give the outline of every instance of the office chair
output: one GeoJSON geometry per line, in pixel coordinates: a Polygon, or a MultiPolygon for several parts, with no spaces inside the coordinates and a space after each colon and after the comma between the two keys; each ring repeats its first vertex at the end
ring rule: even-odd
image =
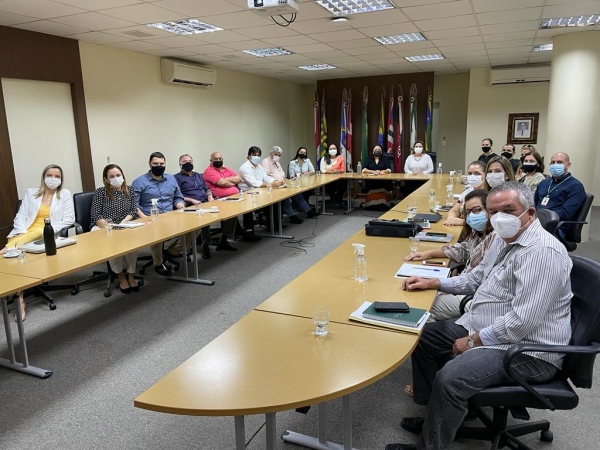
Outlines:
{"type": "Polygon", "coordinates": [[[546,209],[541,209],[536,211],[536,216],[540,222],[540,223],[545,230],[554,235],[555,233],[556,227],[560,220],[559,214],[552,210],[546,209]]]}
{"type": "Polygon", "coordinates": [[[583,203],[575,214],[573,220],[569,221],[559,221],[556,225],[554,234],[566,247],[567,251],[572,252],[577,248],[577,244],[581,242],[581,233],[584,225],[589,223],[585,221],[592,205],[594,197],[592,194],[587,193],[583,203]],[[570,226],[561,233],[561,228],[565,225],[570,225],[570,226]]]}
{"type": "MultiPolygon", "coordinates": [[[[70,228],[74,228],[77,235],[89,232],[91,231],[90,222],[91,224],[91,209],[94,193],[94,191],[75,193],[73,197],[75,216],[75,224],[70,228]]],[[[70,294],[75,295],[80,291],[80,287],[86,285],[96,283],[102,281],[107,281],[107,288],[104,293],[104,297],[110,297],[112,294],[112,283],[117,278],[115,273],[111,269],[108,261],[106,262],[107,272],[93,271],[91,277],[75,283],[75,284],[70,294]]],[[[139,280],[138,285],[144,285],[143,278],[138,276],[133,277],[139,280]]],[[[61,236],[67,237],[68,228],[61,230],[61,236]]]]}
{"type": "Polygon", "coordinates": [[[586,258],[572,255],[573,266],[570,277],[573,296],[571,303],[571,321],[572,337],[569,345],[518,344],[510,348],[504,356],[504,365],[507,372],[513,376],[515,383],[510,385],[493,386],[484,389],[470,399],[469,407],[482,421],[485,427],[461,427],[457,432],[456,438],[492,441],[491,450],[505,447],[522,450],[532,450],[529,446],[520,441],[517,437],[540,431],[540,440],[552,443],[553,437],[549,421],[545,420],[537,422],[507,426],[507,418],[509,411],[515,419],[528,420],[530,418],[527,408],[557,410],[570,410],[577,407],[579,399],[572,385],[578,388],[591,388],[595,357],[600,351],[600,303],[597,299],[600,295],[600,263],[586,258]],[[564,353],[563,366],[552,379],[543,383],[531,385],[511,373],[511,363],[515,356],[526,351],[539,351],[553,353],[564,353]],[[481,409],[490,406],[494,411],[492,418],[481,409]]]}

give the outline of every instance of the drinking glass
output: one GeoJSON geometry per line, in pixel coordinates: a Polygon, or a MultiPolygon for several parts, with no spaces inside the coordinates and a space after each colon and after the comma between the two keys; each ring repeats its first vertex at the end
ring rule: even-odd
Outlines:
{"type": "Polygon", "coordinates": [[[267,193],[270,194],[272,190],[272,185],[271,183],[267,183],[267,193]]]}
{"type": "Polygon", "coordinates": [[[17,245],[17,246],[15,249],[17,253],[17,258],[20,259],[24,259],[26,256],[26,251],[24,245],[17,245]]]}
{"type": "Polygon", "coordinates": [[[409,247],[411,251],[411,254],[413,254],[418,251],[420,245],[420,241],[418,237],[409,237],[409,247]]]}
{"type": "Polygon", "coordinates": [[[109,233],[111,233],[113,228],[113,220],[109,218],[106,218],[105,221],[106,232],[109,233]]]}
{"type": "Polygon", "coordinates": [[[245,196],[245,192],[244,191],[240,191],[239,196],[240,200],[243,200],[245,196]]]}
{"type": "Polygon", "coordinates": [[[430,189],[429,192],[429,198],[430,200],[434,200],[435,198],[435,191],[434,189],[430,189]]]}
{"type": "Polygon", "coordinates": [[[460,177],[462,177],[463,173],[463,171],[461,170],[457,170],[457,175],[460,177]]]}
{"type": "Polygon", "coordinates": [[[253,193],[251,195],[251,200],[253,205],[255,205],[257,202],[256,195],[257,194],[253,193]]]}
{"type": "Polygon", "coordinates": [[[440,208],[440,201],[436,199],[434,203],[434,208],[437,212],[440,208]]]}
{"type": "Polygon", "coordinates": [[[312,318],[315,326],[315,330],[314,334],[317,336],[325,336],[328,334],[327,327],[329,320],[329,312],[326,306],[319,306],[313,310],[312,318]]]}
{"type": "Polygon", "coordinates": [[[316,174],[317,177],[320,177],[321,173],[320,171],[317,171],[316,174]]]}
{"type": "Polygon", "coordinates": [[[408,203],[408,207],[407,211],[408,213],[408,218],[411,219],[415,217],[417,213],[417,203],[416,201],[412,201],[408,203]]]}

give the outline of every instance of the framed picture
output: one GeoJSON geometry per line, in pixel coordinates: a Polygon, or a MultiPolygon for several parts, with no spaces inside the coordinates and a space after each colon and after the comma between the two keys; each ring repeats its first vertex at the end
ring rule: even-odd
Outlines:
{"type": "Polygon", "coordinates": [[[507,142],[513,144],[536,144],[538,131],[539,113],[516,113],[512,114],[509,114],[507,140],[507,142]]]}

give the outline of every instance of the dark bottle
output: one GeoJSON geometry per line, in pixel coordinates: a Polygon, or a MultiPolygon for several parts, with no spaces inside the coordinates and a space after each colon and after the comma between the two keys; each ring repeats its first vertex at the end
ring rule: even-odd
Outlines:
{"type": "Polygon", "coordinates": [[[43,233],[43,237],[46,255],[50,256],[55,255],[57,251],[55,238],[54,237],[54,230],[50,223],[50,219],[47,217],[44,221],[45,223],[43,233]]]}

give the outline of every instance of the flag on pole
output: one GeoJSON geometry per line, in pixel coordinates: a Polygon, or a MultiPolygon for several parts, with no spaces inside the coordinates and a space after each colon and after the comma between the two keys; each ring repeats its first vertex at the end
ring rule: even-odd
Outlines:
{"type": "Polygon", "coordinates": [[[390,90],[389,100],[388,117],[387,142],[387,153],[394,155],[394,127],[393,108],[394,104],[393,89],[393,84],[390,90]]]}
{"type": "Polygon", "coordinates": [[[384,103],[385,95],[385,88],[382,88],[382,92],[380,108],[379,124],[378,133],[378,144],[383,150],[384,146],[384,138],[383,138],[385,123],[384,103]]]}
{"type": "Polygon", "coordinates": [[[353,139],[352,132],[352,116],[351,112],[352,98],[352,92],[349,88],[348,95],[347,118],[347,128],[346,145],[347,153],[346,162],[352,165],[352,152],[353,146],[352,137],[353,139]]]}
{"type": "Polygon", "coordinates": [[[425,146],[425,151],[428,152],[432,151],[432,101],[433,97],[432,94],[431,87],[428,87],[428,96],[426,113],[426,117],[425,146]]]}
{"type": "Polygon", "coordinates": [[[363,99],[362,122],[361,145],[361,160],[366,161],[368,154],[368,115],[367,111],[368,101],[368,87],[365,86],[363,93],[363,99]]]}
{"type": "Polygon", "coordinates": [[[397,87],[397,112],[395,115],[395,121],[396,121],[394,129],[395,133],[395,141],[396,149],[394,157],[395,165],[396,172],[401,173],[403,168],[402,151],[402,143],[403,121],[403,92],[402,88],[399,84],[397,87]]]}
{"type": "Polygon", "coordinates": [[[417,105],[416,101],[417,97],[417,89],[416,84],[413,83],[410,90],[410,118],[409,116],[410,123],[410,145],[412,150],[417,140],[417,105]]]}
{"type": "Polygon", "coordinates": [[[340,144],[340,151],[342,156],[346,157],[347,149],[346,144],[347,128],[346,130],[347,124],[347,91],[345,88],[343,89],[341,107],[342,105],[341,114],[341,121],[340,144]]]}
{"type": "Polygon", "coordinates": [[[315,96],[313,104],[314,110],[314,141],[315,145],[316,157],[315,161],[319,160],[319,151],[321,143],[320,112],[319,100],[317,91],[315,91],[315,96]]]}
{"type": "Polygon", "coordinates": [[[323,157],[328,150],[327,139],[327,132],[326,113],[325,90],[323,93],[321,104],[321,111],[320,109],[321,117],[321,124],[320,128],[321,132],[320,138],[321,148],[321,157],[323,157]]]}

